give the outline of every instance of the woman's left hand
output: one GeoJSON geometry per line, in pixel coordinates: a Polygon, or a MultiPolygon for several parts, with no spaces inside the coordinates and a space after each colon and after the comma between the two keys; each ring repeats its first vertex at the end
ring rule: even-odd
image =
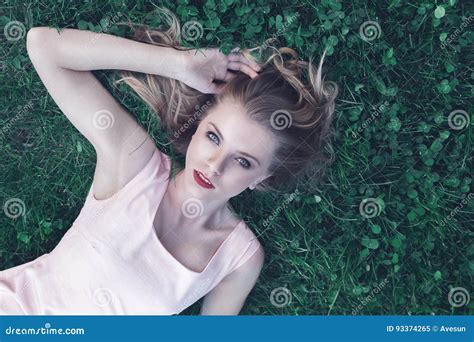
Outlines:
{"type": "Polygon", "coordinates": [[[203,93],[210,94],[215,94],[220,92],[226,84],[217,84],[212,81],[219,80],[225,82],[229,82],[236,74],[231,72],[231,70],[243,72],[253,79],[261,69],[259,65],[250,61],[235,49],[228,55],[223,54],[217,47],[212,49],[196,50],[197,49],[182,51],[186,55],[184,70],[178,79],[191,87],[203,93]]]}

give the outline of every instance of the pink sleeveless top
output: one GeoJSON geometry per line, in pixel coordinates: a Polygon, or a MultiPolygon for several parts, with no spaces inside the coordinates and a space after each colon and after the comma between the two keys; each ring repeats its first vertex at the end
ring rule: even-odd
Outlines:
{"type": "Polygon", "coordinates": [[[256,251],[260,243],[242,219],[226,238],[202,272],[196,272],[183,265],[162,245],[153,227],[154,216],[167,188],[171,169],[170,157],[156,149],[146,166],[116,194],[105,200],[95,200],[92,184],[80,214],[54,249],[32,261],[0,272],[0,314],[16,315],[170,315],[179,313],[194,303],[210,291],[227,275],[246,262],[256,251]]]}

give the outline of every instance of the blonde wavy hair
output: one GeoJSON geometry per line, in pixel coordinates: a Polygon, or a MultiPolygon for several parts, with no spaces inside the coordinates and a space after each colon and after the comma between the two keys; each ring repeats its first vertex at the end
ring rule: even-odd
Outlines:
{"type": "MultiPolygon", "coordinates": [[[[292,180],[298,180],[299,176],[310,175],[310,183],[319,182],[324,175],[326,167],[335,160],[331,142],[331,128],[338,88],[337,83],[322,80],[322,67],[325,55],[325,50],[316,71],[311,61],[301,61],[295,51],[289,47],[275,48],[269,44],[270,38],[262,46],[240,51],[244,56],[260,64],[262,71],[253,80],[241,71],[231,80],[219,94],[204,94],[175,79],[149,74],[139,74],[128,71],[120,71],[120,78],[115,83],[126,82],[161,120],[161,128],[172,134],[171,145],[179,154],[185,156],[189,143],[199,124],[206,116],[208,109],[229,97],[240,102],[246,109],[248,117],[272,133],[279,144],[268,170],[271,176],[257,185],[255,189],[262,192],[283,191],[293,187],[292,180]],[[282,129],[275,129],[280,123],[276,120],[290,122],[289,126],[282,129]],[[196,118],[195,112],[204,108],[204,113],[196,118]],[[279,117],[272,115],[278,112],[284,115],[279,117]],[[257,49],[260,57],[252,55],[257,49]],[[269,55],[265,60],[264,56],[269,50],[269,55]]],[[[117,23],[132,28],[132,39],[140,42],[182,50],[189,49],[180,45],[181,31],[179,20],[173,13],[165,8],[157,8],[158,13],[168,24],[168,29],[151,29],[146,25],[127,22],[117,23]]]]}

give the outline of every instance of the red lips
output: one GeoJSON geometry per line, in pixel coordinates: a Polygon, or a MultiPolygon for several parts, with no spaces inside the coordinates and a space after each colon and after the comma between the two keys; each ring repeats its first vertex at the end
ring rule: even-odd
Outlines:
{"type": "Polygon", "coordinates": [[[200,186],[204,188],[211,189],[215,188],[212,184],[209,179],[200,172],[194,169],[193,174],[193,176],[195,180],[200,186]],[[200,175],[207,180],[210,184],[206,183],[205,181],[201,179],[200,175]]]}

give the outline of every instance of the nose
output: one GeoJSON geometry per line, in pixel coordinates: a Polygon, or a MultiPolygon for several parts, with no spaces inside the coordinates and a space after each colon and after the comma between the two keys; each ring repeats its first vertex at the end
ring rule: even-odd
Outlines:
{"type": "Polygon", "coordinates": [[[212,177],[214,174],[220,176],[223,163],[223,154],[215,151],[207,161],[209,173],[209,177],[212,177]]]}

